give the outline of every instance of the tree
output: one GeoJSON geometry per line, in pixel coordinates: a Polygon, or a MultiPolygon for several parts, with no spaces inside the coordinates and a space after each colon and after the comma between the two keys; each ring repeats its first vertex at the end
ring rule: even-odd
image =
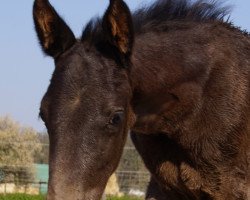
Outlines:
{"type": "Polygon", "coordinates": [[[35,163],[44,164],[48,164],[49,158],[49,140],[48,133],[46,132],[40,132],[42,133],[38,133],[38,137],[39,141],[42,145],[42,147],[41,151],[37,152],[34,157],[34,161],[35,163]]]}
{"type": "Polygon", "coordinates": [[[4,181],[15,182],[19,182],[23,179],[34,179],[34,170],[33,166],[34,160],[34,154],[41,151],[41,145],[39,142],[36,131],[34,129],[27,127],[23,127],[9,117],[0,117],[0,167],[1,171],[5,173],[5,177],[4,181]]]}

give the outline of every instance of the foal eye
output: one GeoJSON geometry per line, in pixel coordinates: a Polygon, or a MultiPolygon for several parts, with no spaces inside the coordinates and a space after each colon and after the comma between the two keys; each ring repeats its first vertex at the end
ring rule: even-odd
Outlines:
{"type": "Polygon", "coordinates": [[[124,112],[123,111],[119,111],[115,113],[114,113],[112,117],[111,118],[109,123],[112,125],[116,126],[122,123],[122,122],[124,118],[124,112]]]}

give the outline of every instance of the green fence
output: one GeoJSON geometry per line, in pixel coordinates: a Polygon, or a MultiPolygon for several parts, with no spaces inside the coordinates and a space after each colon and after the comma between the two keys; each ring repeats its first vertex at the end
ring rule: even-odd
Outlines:
{"type": "Polygon", "coordinates": [[[39,189],[41,194],[45,194],[47,193],[47,189],[48,177],[49,176],[48,173],[48,165],[44,164],[38,164],[34,165],[36,166],[36,179],[40,184],[39,189]]]}

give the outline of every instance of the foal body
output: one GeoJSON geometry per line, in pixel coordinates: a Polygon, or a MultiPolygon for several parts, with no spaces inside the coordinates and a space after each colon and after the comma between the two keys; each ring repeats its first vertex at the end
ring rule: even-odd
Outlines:
{"type": "Polygon", "coordinates": [[[228,199],[247,199],[246,192],[249,185],[248,175],[249,171],[247,155],[249,151],[250,117],[249,103],[250,99],[250,38],[237,30],[217,22],[203,24],[191,22],[185,22],[182,26],[173,22],[165,23],[167,31],[163,32],[154,31],[136,36],[133,60],[134,65],[131,71],[131,77],[134,92],[132,104],[137,117],[136,123],[132,129],[132,138],[136,147],[152,175],[151,182],[148,189],[148,198],[165,199],[228,199]],[[162,194],[158,195],[160,190],[162,194]]]}
{"type": "Polygon", "coordinates": [[[138,9],[133,15],[123,0],[112,0],[102,19],[97,19],[88,23],[80,40],[76,39],[72,31],[57,13],[48,0],[35,0],[33,14],[36,31],[43,51],[55,60],[55,69],[49,87],[42,100],[40,114],[48,130],[50,141],[50,158],[49,163],[50,173],[47,200],[97,200],[101,197],[108,179],[117,167],[129,130],[131,130],[132,140],[152,175],[145,198],[159,200],[248,200],[247,192],[250,182],[249,178],[250,114],[250,38],[248,34],[241,31],[223,20],[227,12],[227,8],[220,7],[215,1],[209,2],[202,0],[196,2],[185,0],[159,0],[147,8],[138,9]]]}

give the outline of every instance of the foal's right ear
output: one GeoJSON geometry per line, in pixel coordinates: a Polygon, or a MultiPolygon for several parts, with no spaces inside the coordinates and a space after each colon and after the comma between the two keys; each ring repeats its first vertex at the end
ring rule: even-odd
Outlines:
{"type": "Polygon", "coordinates": [[[57,13],[55,10],[48,1],[49,0],[35,0],[33,8],[33,17],[37,34],[44,52],[49,55],[55,58],[68,49],[74,44],[76,40],[74,35],[73,33],[67,25],[57,13]]]}

